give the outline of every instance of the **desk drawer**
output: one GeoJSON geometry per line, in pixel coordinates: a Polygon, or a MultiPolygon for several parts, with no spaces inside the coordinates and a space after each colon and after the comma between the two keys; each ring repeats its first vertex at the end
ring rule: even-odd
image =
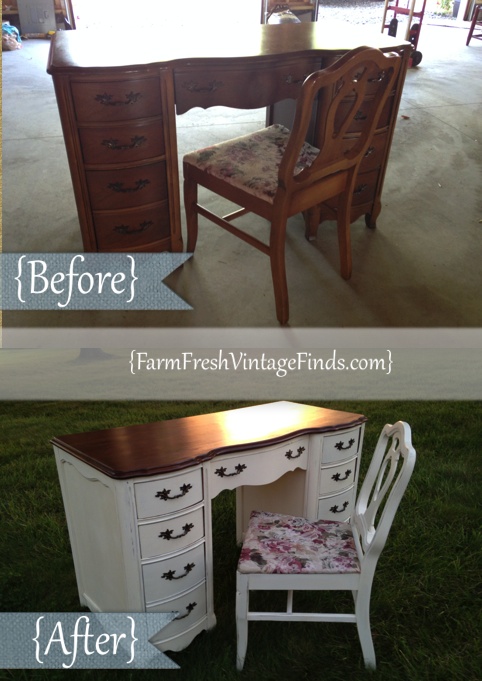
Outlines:
{"type": "MultiPolygon", "coordinates": [[[[359,132],[364,124],[367,118],[370,117],[373,99],[367,96],[359,107],[354,119],[347,132],[350,133],[359,132]]],[[[393,101],[393,97],[390,96],[386,102],[382,111],[377,125],[377,129],[383,128],[388,126],[391,116],[393,101]]],[[[346,98],[343,102],[341,102],[337,112],[337,124],[340,125],[344,120],[352,104],[352,100],[350,98],[346,98]]]]}
{"type": "Polygon", "coordinates": [[[118,121],[157,116],[161,114],[161,101],[160,86],[158,78],[132,79],[127,78],[123,80],[105,82],[101,81],[89,82],[72,81],[71,89],[76,117],[79,122],[110,121],[118,121]]]}
{"type": "Polygon", "coordinates": [[[144,587],[145,600],[147,604],[159,601],[166,598],[177,595],[181,591],[190,589],[205,579],[205,566],[204,543],[198,546],[176,555],[160,561],[144,564],[142,568],[144,587]]]}
{"type": "MultiPolygon", "coordinates": [[[[387,143],[388,134],[385,130],[374,135],[370,144],[361,162],[360,168],[359,172],[366,172],[380,167],[382,163],[387,143]]],[[[358,138],[357,136],[346,137],[344,141],[344,149],[348,150],[352,148],[356,142],[358,138]]]]}
{"type": "Polygon", "coordinates": [[[318,519],[333,520],[344,522],[350,517],[353,511],[354,503],[354,488],[352,487],[340,493],[320,498],[318,502],[318,519]]]}
{"type": "Polygon", "coordinates": [[[165,200],[168,196],[166,162],[162,161],[158,163],[138,166],[133,168],[121,169],[86,171],[86,177],[93,210],[103,210],[129,208],[165,200]]]}
{"type": "Polygon", "coordinates": [[[106,251],[111,250],[120,251],[137,250],[148,244],[153,247],[149,250],[168,250],[170,246],[170,217],[168,201],[149,206],[121,211],[108,211],[93,213],[97,247],[99,251],[106,251]],[[163,239],[166,243],[166,249],[155,248],[163,239]]]}
{"type": "Polygon", "coordinates": [[[242,485],[262,485],[275,481],[285,473],[300,468],[307,469],[309,436],[302,436],[275,446],[244,452],[233,453],[228,456],[217,457],[211,461],[209,485],[210,494],[213,498],[221,491],[225,489],[233,489],[242,485]]]}
{"type": "Polygon", "coordinates": [[[355,480],[357,464],[357,458],[352,458],[352,459],[341,464],[322,467],[321,474],[319,492],[322,494],[328,494],[339,491],[352,486],[355,480]]]}
{"type": "MultiPolygon", "coordinates": [[[[202,583],[190,591],[185,593],[179,597],[156,604],[150,605],[146,607],[146,612],[178,612],[179,614],[171,623],[164,628],[154,637],[152,642],[156,645],[162,642],[172,638],[186,631],[192,627],[200,620],[206,617],[207,609],[206,584],[202,583]]],[[[169,650],[169,646],[165,649],[169,650]]]]}
{"type": "Polygon", "coordinates": [[[128,124],[130,125],[80,128],[79,132],[85,164],[105,164],[126,163],[148,159],[164,155],[165,151],[164,136],[161,120],[142,125],[128,124]]]}
{"type": "Polygon", "coordinates": [[[203,498],[202,477],[202,470],[198,468],[193,470],[184,471],[168,476],[134,484],[135,499],[138,518],[146,518],[159,516],[176,512],[180,510],[201,502],[203,498]]]}
{"type": "Polygon", "coordinates": [[[324,437],[322,447],[322,463],[326,463],[346,460],[351,459],[358,454],[361,437],[361,428],[355,428],[324,437]]]}
{"type": "Polygon", "coordinates": [[[204,537],[204,508],[200,507],[189,512],[174,516],[170,516],[162,521],[143,524],[138,527],[141,553],[141,559],[162,555],[180,550],[196,542],[204,537]]]}
{"type": "Polygon", "coordinates": [[[379,175],[379,169],[375,169],[367,172],[360,172],[358,173],[353,194],[352,206],[362,205],[371,202],[375,196],[379,175]]]}
{"type": "Polygon", "coordinates": [[[196,106],[205,108],[215,105],[249,108],[257,108],[270,105],[274,102],[290,98],[294,99],[298,95],[303,81],[311,73],[320,68],[320,59],[306,59],[301,61],[280,65],[253,63],[252,69],[229,69],[227,64],[220,69],[176,69],[174,76],[176,111],[180,114],[196,106]]]}

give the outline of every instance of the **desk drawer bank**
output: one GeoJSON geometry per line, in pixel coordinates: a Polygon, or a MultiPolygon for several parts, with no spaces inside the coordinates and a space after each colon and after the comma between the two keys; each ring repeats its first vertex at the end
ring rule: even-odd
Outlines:
{"type": "MultiPolygon", "coordinates": [[[[151,39],[145,32],[132,53],[127,49],[124,35],[78,31],[59,31],[52,42],[47,70],[53,78],[85,251],[182,251],[182,245],[176,117],[194,107],[206,108],[218,105],[247,109],[268,107],[267,122],[287,123],[285,102],[297,97],[302,82],[309,73],[329,65],[347,51],[363,44],[400,53],[403,59],[400,75],[381,121],[374,145],[361,169],[354,196],[352,220],[364,215],[368,225],[373,226],[380,211],[383,180],[411,47],[410,43],[377,32],[366,33],[358,26],[332,27],[323,22],[308,22],[300,24],[256,25],[242,31],[220,31],[215,28],[157,26],[151,39]]],[[[333,210],[328,204],[322,219],[333,219],[333,210]]],[[[348,134],[347,144],[353,144],[354,130],[348,134]]]]}
{"type": "Polygon", "coordinates": [[[182,651],[201,630],[212,628],[216,622],[213,605],[213,543],[211,527],[211,500],[224,489],[236,489],[237,539],[241,541],[251,510],[255,508],[304,515],[312,519],[320,517],[346,520],[354,505],[365,416],[287,402],[276,402],[257,406],[148,424],[55,437],[53,442],[75,567],[80,603],[95,612],[179,612],[177,618],[161,631],[155,643],[162,650],[182,651]]]}

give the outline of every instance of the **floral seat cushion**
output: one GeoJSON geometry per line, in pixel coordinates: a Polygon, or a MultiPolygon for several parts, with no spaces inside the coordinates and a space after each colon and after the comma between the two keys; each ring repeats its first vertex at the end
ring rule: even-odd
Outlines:
{"type": "MultiPolygon", "coordinates": [[[[271,203],[275,195],[278,185],[278,169],[285,150],[290,131],[282,125],[275,124],[261,130],[199,150],[189,153],[184,157],[184,161],[206,172],[271,203]]],[[[295,175],[312,164],[320,151],[306,142],[301,151],[295,170],[295,175]]]]}
{"type": "Polygon", "coordinates": [[[347,523],[323,520],[311,522],[303,518],[266,512],[252,511],[238,565],[238,570],[243,573],[297,574],[302,573],[356,573],[361,571],[351,526],[347,523]]]}

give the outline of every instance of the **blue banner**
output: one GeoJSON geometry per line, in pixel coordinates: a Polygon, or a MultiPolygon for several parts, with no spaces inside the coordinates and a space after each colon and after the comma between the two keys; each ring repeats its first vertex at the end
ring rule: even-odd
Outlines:
{"type": "Polygon", "coordinates": [[[148,641],[155,636],[176,617],[178,613],[89,613],[0,613],[0,668],[5,669],[180,669],[177,665],[148,641]]]}
{"type": "Polygon", "coordinates": [[[7,310],[192,310],[190,306],[163,283],[165,278],[190,258],[192,254],[178,253],[36,253],[30,254],[0,253],[0,309],[7,310]]]}

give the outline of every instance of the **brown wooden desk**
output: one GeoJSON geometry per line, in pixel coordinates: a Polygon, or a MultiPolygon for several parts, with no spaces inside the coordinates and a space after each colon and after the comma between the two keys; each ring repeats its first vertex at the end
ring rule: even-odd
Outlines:
{"type": "MultiPolygon", "coordinates": [[[[270,121],[279,119],[274,103],[295,98],[306,75],[326,66],[345,52],[362,44],[399,52],[403,57],[403,66],[395,89],[381,118],[379,128],[359,174],[353,203],[352,221],[364,214],[368,226],[373,226],[381,208],[380,200],[389,151],[411,48],[410,43],[375,32],[365,34],[359,26],[332,27],[324,23],[257,25],[241,33],[213,27],[209,35],[206,29],[158,27],[151,37],[143,33],[129,51],[127,36],[89,31],[69,31],[57,33],[52,43],[47,71],[53,76],[85,251],[182,251],[176,124],[176,116],[196,106],[206,108],[217,105],[246,109],[270,107],[270,121]]],[[[333,210],[328,204],[321,219],[333,218],[333,210]]]]}

